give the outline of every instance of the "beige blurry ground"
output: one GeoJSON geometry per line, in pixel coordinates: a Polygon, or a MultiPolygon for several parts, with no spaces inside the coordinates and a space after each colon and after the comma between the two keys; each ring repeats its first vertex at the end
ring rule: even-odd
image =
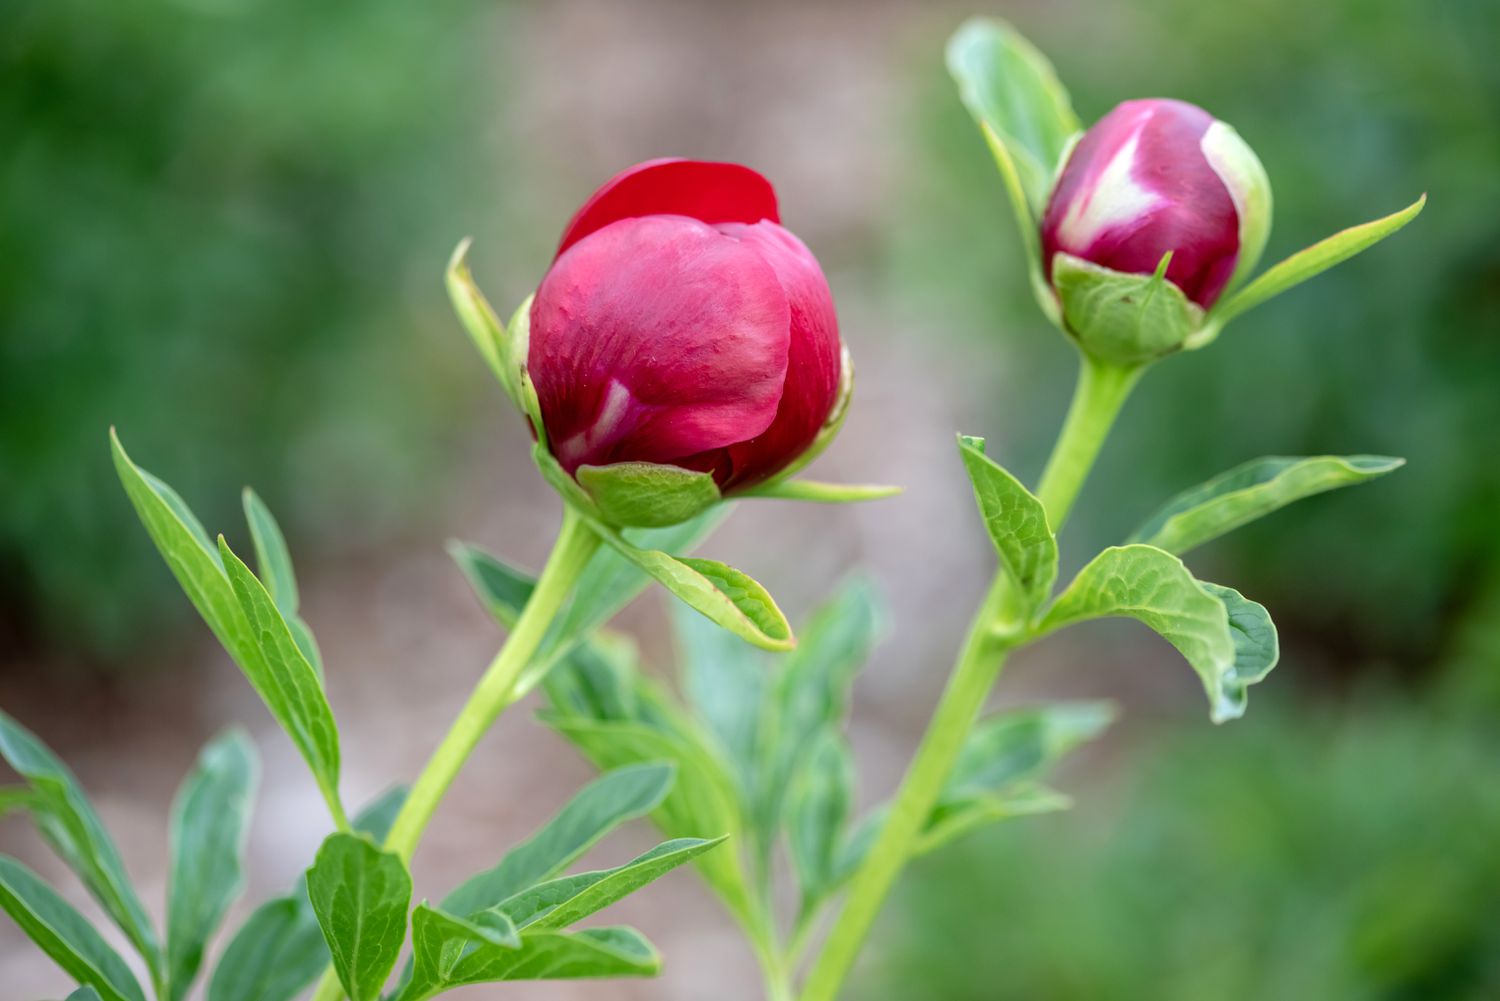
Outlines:
{"type": "MultiPolygon", "coordinates": [[[[558,206],[553,224],[596,183],[629,162],[676,153],[749,162],[776,180],[786,222],[818,251],[829,271],[860,378],[847,430],[816,471],[824,479],[905,483],[904,497],[868,507],[825,508],[763,502],[745,505],[711,543],[712,553],[759,576],[795,618],[856,564],[875,576],[898,621],[858,687],[854,726],[867,799],[892,788],[992,562],[950,444],[955,429],[976,430],[971,402],[1004,391],[1002,359],[936,357],[919,321],[882,296],[874,248],[882,206],[897,198],[911,156],[901,131],[912,72],[940,59],[942,40],[966,11],[902,3],[623,3],[612,0],[572,0],[529,8],[509,17],[497,57],[511,60],[504,126],[529,152],[537,201],[558,206]]],[[[358,802],[416,773],[500,639],[442,552],[446,537],[467,537],[534,567],[543,557],[557,518],[557,504],[529,467],[523,438],[496,395],[491,422],[476,431],[448,504],[405,547],[347,563],[302,568],[305,610],[326,652],[329,694],[343,732],[346,800],[358,802]]],[[[265,762],[249,850],[247,902],[281,891],[307,863],[327,828],[321,805],[295,754],[206,631],[180,663],[108,691],[8,671],[3,704],[56,747],[80,775],[118,839],[147,904],[160,916],[165,876],[165,830],[169,796],[203,740],[231,722],[250,727],[265,762]]],[[[484,742],[446,800],[414,864],[417,896],[436,896],[500,856],[591,776],[569,747],[530,719],[530,704],[511,713],[484,742]]],[[[688,871],[682,871],[612,909],[609,921],[636,924],[661,947],[668,965],[660,981],[480,987],[453,997],[584,998],[749,1001],[759,997],[756,971],[736,932],[688,871]]],[[[0,922],[0,1001],[64,996],[68,983],[8,922],[0,922]]],[[[1012,672],[1009,693],[1101,694],[1122,684],[1099,673],[1049,672],[1062,652],[1055,646],[1012,672]]],[[[21,819],[0,820],[0,848],[34,865],[91,915],[96,911],[21,819]]],[[[651,843],[653,832],[639,826],[607,842],[591,861],[621,861],[651,843]]],[[[660,598],[654,594],[626,613],[627,628],[650,631],[660,622],[660,598]]],[[[1160,672],[1164,703],[1191,696],[1187,679],[1160,672]]],[[[520,291],[537,275],[505,275],[498,284],[520,291]]],[[[445,316],[431,326],[462,336],[445,316]]]]}

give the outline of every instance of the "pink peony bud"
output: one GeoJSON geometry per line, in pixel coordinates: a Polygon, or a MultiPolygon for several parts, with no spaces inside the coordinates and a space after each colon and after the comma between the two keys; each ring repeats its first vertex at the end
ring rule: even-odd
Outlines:
{"type": "Polygon", "coordinates": [[[1117,272],[1146,275],[1154,273],[1165,254],[1173,253],[1165,275],[1190,301],[1207,310],[1231,282],[1252,270],[1263,248],[1270,225],[1270,189],[1260,162],[1234,130],[1194,105],[1166,98],[1123,102],[1087,131],[1068,157],[1050,197],[1041,225],[1044,270],[1051,279],[1054,257],[1059,251],[1117,272]]]}
{"type": "Polygon", "coordinates": [[[528,370],[536,390],[551,452],[565,470],[627,462],[667,464],[710,473],[725,493],[759,484],[784,468],[812,445],[838,401],[842,353],[832,295],[816,259],[801,241],[779,225],[775,192],[761,175],[740,165],[674,159],[651,161],[628,169],[606,183],[584,204],[564,232],[557,255],[531,306],[528,370]]]}

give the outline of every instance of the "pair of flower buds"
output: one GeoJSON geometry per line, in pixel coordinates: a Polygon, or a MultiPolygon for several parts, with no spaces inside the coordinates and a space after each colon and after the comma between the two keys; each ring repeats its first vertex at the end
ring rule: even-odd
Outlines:
{"type": "MultiPolygon", "coordinates": [[[[644,464],[708,474],[724,497],[780,481],[810,460],[837,428],[853,380],[828,284],[814,255],[780,223],[775,192],[763,176],[741,165],[660,159],[629,168],[596,191],[568,224],[551,267],[512,327],[530,321],[521,364],[535,391],[536,434],[559,467],[588,489],[603,482],[598,471],[644,464]]],[[[1155,277],[1151,288],[1172,300],[1174,322],[1143,350],[1159,354],[1178,349],[1217,299],[1255,267],[1270,229],[1270,190],[1260,162],[1234,131],[1195,106],[1174,100],[1140,100],[1123,103],[1084,134],[1063,162],[1040,225],[1041,264],[1063,327],[1085,347],[1108,344],[1111,334],[1071,301],[1089,295],[1089,278],[1155,277]]]]}

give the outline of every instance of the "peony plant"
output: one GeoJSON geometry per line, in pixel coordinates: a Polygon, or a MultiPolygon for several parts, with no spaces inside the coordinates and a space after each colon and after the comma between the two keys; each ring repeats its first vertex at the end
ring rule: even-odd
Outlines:
{"type": "Polygon", "coordinates": [[[1271,184],[1249,145],[1206,111],[1173,99],[1129,100],[1083,131],[1049,62],[1005,23],[976,19],[950,41],[948,65],[995,158],[1014,209],[1039,307],[1079,352],[1081,378],[1054,451],[1034,492],[986,453],[983,438],[960,435],[957,448],[998,563],[919,748],[894,795],[855,820],[856,764],[844,730],[850,688],[881,627],[881,604],[861,578],[846,584],[796,635],[767,590],[741,570],[689,553],[739,497],[842,503],[890,496],[893,488],[828,484],[796,476],[836,436],[854,385],[829,286],[812,252],[781,223],[773,187],[747,166],[679,159],[644,162],[607,181],[576,212],[535,292],[503,323],[473,281],[462,242],[445,276],[460,321],[533,434],[532,462],[561,498],[561,528],[545,567],[534,577],[468,544],[451,553],[508,636],[418,777],[354,812],[340,796],[341,734],[322,683],[322,655],[300,607],[293,564],[271,511],[250,491],[243,498],[255,569],[200,524],[180,495],[132,461],[112,431],[113,458],[126,494],[180,585],[302,756],[327,808],[330,832],[297,884],[252,912],[206,972],[208,947],[242,882],[240,857],[255,789],[256,750],[238,730],[205,747],[173,806],[165,934],[151,922],[110,836],[69,769],[17,721],[0,712],[0,751],[24,783],[0,792],[0,809],[24,809],[138,955],[133,965],[53,889],[18,861],[0,856],[0,906],[79,987],[69,1001],[182,1000],[205,973],[207,1001],[290,1001],[311,988],[316,1001],[422,1001],[463,985],[516,980],[655,975],[662,960],[636,929],[577,924],[689,861],[747,935],[772,1001],[834,1001],[906,862],[989,823],[1066,807],[1068,799],[1044,783],[1051,764],[1107,726],[1113,710],[1099,703],[1047,704],[980,717],[1007,657],[1071,624],[1104,617],[1131,617],[1162,635],[1200,676],[1214,721],[1235,719],[1279,658],[1275,628],[1265,608],[1230,587],[1197,579],[1180,557],[1206,542],[1302,497],[1383,476],[1401,461],[1372,455],[1257,458],[1179,494],[1058,588],[1059,534],[1120,409],[1147,369],[1174,353],[1206,347],[1234,317],[1397,231],[1423,204],[1337,234],[1252,277],[1271,230],[1271,184]],[[434,902],[416,902],[408,867],[439,802],[483,735],[514,701],[541,686],[545,720],[603,771],[531,837],[434,902]],[[615,612],[653,580],[673,594],[682,685],[676,695],[643,671],[634,642],[607,627],[615,612]],[[668,840],[614,868],[570,873],[582,855],[623,822],[649,815],[668,840]]]}

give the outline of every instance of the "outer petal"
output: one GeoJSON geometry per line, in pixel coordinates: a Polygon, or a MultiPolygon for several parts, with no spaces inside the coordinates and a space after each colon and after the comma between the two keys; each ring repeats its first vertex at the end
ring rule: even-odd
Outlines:
{"type": "Polygon", "coordinates": [[[631,461],[664,462],[742,441],[764,432],[774,419],[786,377],[790,314],[787,298],[771,265],[752,247],[697,221],[677,215],[620,220],[594,232],[560,256],[540,285],[532,307],[528,363],[554,455],[569,473],[579,465],[631,461]]]}
{"type": "Polygon", "coordinates": [[[723,491],[750,487],[772,476],[811,446],[836,403],[841,373],[841,346],[832,294],[816,258],[800,239],[776,223],[762,222],[754,225],[726,224],[717,228],[759,251],[774,270],[790,304],[791,335],[785,388],[774,420],[765,432],[716,452],[678,461],[690,467],[711,470],[723,491]]]}
{"type": "Polygon", "coordinates": [[[775,193],[769,181],[752,169],[736,164],[670,158],[648,161],[626,169],[599,188],[577,212],[564,231],[558,251],[559,255],[584,237],[618,220],[656,214],[683,215],[712,224],[731,222],[754,223],[764,220],[780,221],[775,193]]]}
{"type": "Polygon", "coordinates": [[[1124,102],[1088,131],[1075,147],[1057,183],[1042,222],[1043,260],[1050,277],[1051,259],[1059,250],[1119,272],[1151,274],[1168,251],[1174,254],[1166,276],[1193,301],[1206,308],[1216,300],[1234,272],[1240,246],[1240,223],[1232,195],[1203,152],[1202,139],[1215,120],[1206,112],[1185,102],[1154,99],[1124,102]]]}

